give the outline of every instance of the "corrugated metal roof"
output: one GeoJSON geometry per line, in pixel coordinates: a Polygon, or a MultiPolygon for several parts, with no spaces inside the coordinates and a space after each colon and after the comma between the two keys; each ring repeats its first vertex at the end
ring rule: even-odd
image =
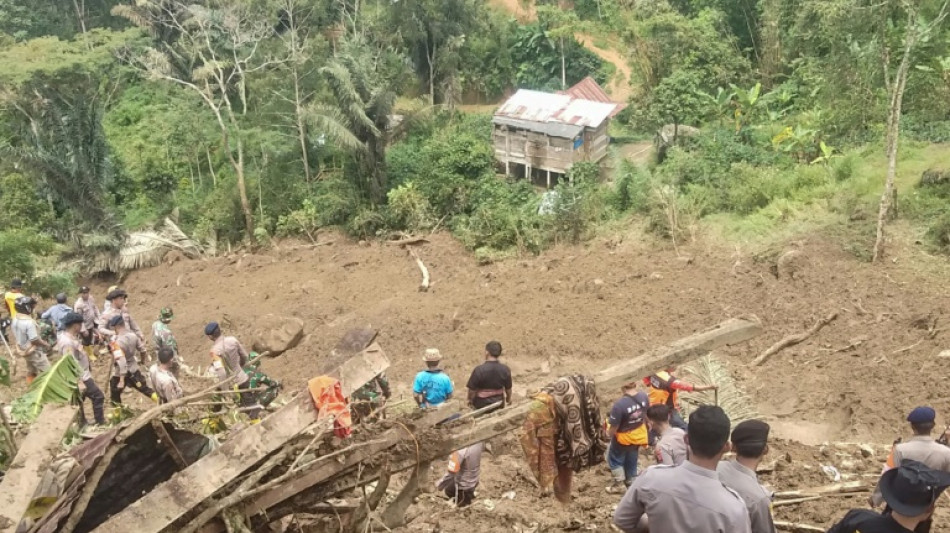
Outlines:
{"type": "MultiPolygon", "coordinates": [[[[616,104],[599,102],[574,97],[567,94],[557,94],[521,89],[505,102],[501,106],[494,114],[495,122],[501,124],[500,118],[527,122],[527,124],[516,126],[537,131],[542,131],[540,124],[553,124],[595,128],[601,125],[614,111],[616,104]]],[[[563,130],[563,133],[551,133],[549,128],[545,128],[547,134],[560,137],[567,136],[570,130],[563,130]]]]}
{"type": "Polygon", "coordinates": [[[492,119],[495,124],[504,125],[522,129],[530,130],[554,137],[573,139],[579,135],[582,131],[584,127],[570,124],[563,124],[556,122],[542,122],[528,121],[500,116],[496,116],[492,119]]]}
{"type": "Polygon", "coordinates": [[[610,116],[614,116],[627,106],[627,104],[614,102],[604,90],[592,77],[588,76],[576,84],[565,91],[559,91],[559,94],[563,94],[568,95],[574,98],[588,100],[598,102],[615,104],[615,107],[610,116]]]}

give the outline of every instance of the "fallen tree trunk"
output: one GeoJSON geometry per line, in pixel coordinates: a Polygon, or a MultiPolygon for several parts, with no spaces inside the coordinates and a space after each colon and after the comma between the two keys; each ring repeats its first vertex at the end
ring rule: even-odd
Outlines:
{"type": "MultiPolygon", "coordinates": [[[[395,447],[406,440],[405,429],[391,430],[381,439],[361,448],[355,448],[341,461],[317,461],[309,468],[292,478],[281,480],[280,484],[255,498],[246,505],[245,512],[250,516],[266,511],[272,520],[280,517],[269,511],[286,500],[311,499],[312,492],[325,499],[354,486],[370,483],[379,477],[380,471],[374,465],[364,466],[356,483],[346,477],[347,470],[357,468],[361,463],[369,462],[382,451],[393,448],[390,455],[389,471],[393,473],[412,468],[418,464],[444,457],[456,450],[520,428],[531,407],[530,400],[471,422],[448,424],[439,428],[424,428],[426,446],[417,452],[415,447],[395,447]]],[[[622,384],[641,378],[660,368],[702,356],[715,349],[746,341],[760,334],[762,330],[760,323],[741,319],[732,319],[708,330],[674,342],[662,348],[636,356],[596,374],[593,378],[599,390],[619,390],[622,384]]]]}
{"type": "MultiPolygon", "coordinates": [[[[136,531],[142,533],[163,531],[182,519],[186,514],[232,482],[240,475],[283,446],[315,421],[316,413],[309,393],[304,391],[284,407],[267,417],[261,422],[231,436],[224,445],[166,481],[98,527],[97,532],[125,533],[130,524],[135,524],[136,531]]],[[[385,369],[389,363],[381,349],[375,343],[364,351],[349,359],[334,373],[340,379],[344,395],[348,396],[377,375],[380,368],[385,369]]]]}
{"type": "Polygon", "coordinates": [[[11,533],[15,531],[23,515],[26,511],[32,499],[37,486],[41,480],[43,471],[51,458],[59,451],[61,441],[70,425],[76,416],[78,409],[73,406],[46,405],[43,409],[36,421],[32,424],[30,432],[20,444],[19,449],[0,483],[0,532],[11,533]]]}
{"type": "Polygon", "coordinates": [[[796,498],[829,494],[863,492],[871,490],[874,486],[862,481],[853,481],[838,483],[817,487],[792,491],[777,492],[773,495],[776,499],[781,498],[796,498]]]}
{"type": "Polygon", "coordinates": [[[837,318],[837,311],[818,321],[808,330],[802,333],[787,336],[782,339],[773,345],[751,362],[751,366],[760,366],[773,355],[786,348],[800,343],[817,333],[824,327],[829,324],[837,318]]]}

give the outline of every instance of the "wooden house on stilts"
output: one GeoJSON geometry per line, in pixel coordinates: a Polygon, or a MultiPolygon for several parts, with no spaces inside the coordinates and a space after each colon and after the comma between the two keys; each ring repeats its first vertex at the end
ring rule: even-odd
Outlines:
{"type": "Polygon", "coordinates": [[[493,119],[493,141],[496,157],[508,176],[543,177],[548,188],[552,186],[552,173],[556,180],[565,175],[574,163],[585,161],[599,163],[607,154],[609,119],[622,109],[621,105],[612,102],[594,81],[589,77],[560,95],[524,89],[518,91],[495,112],[493,119]]]}

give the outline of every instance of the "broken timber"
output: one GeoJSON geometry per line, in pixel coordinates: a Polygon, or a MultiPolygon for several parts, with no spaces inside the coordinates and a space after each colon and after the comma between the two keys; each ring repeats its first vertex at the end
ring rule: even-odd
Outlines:
{"type": "Polygon", "coordinates": [[[34,492],[50,459],[59,452],[61,442],[68,428],[76,416],[78,409],[73,406],[63,406],[47,405],[43,409],[36,421],[32,424],[31,431],[20,445],[18,451],[0,484],[0,533],[12,533],[16,529],[34,496],[34,492]]]}
{"type": "MultiPolygon", "coordinates": [[[[260,461],[285,445],[316,420],[316,412],[308,392],[304,391],[285,406],[262,421],[235,434],[219,448],[169,479],[98,527],[96,531],[103,533],[126,533],[130,524],[134,524],[137,533],[159,532],[171,527],[174,523],[260,461]]],[[[340,365],[334,374],[340,378],[344,396],[348,396],[388,367],[389,361],[375,342],[340,365]]]]}
{"type": "MultiPolygon", "coordinates": [[[[379,477],[381,469],[377,467],[363,467],[358,476],[342,477],[348,470],[360,468],[361,463],[371,460],[385,450],[393,448],[389,465],[390,474],[448,455],[453,451],[519,428],[530,411],[532,402],[527,401],[479,419],[475,423],[449,424],[441,429],[429,429],[426,438],[426,446],[417,452],[414,447],[396,448],[397,444],[415,438],[406,434],[407,429],[395,429],[388,432],[380,439],[342,451],[343,458],[320,458],[296,476],[282,481],[280,485],[252,498],[243,509],[248,517],[267,511],[269,520],[277,519],[286,514],[280,504],[286,500],[303,498],[306,492],[316,492],[314,501],[328,498],[354,486],[371,483],[379,477]]],[[[671,343],[665,347],[632,357],[593,376],[598,389],[602,391],[619,390],[624,383],[639,379],[665,366],[677,364],[702,356],[715,349],[747,341],[762,333],[762,326],[757,322],[741,319],[731,319],[713,328],[671,343]]],[[[204,531],[218,531],[217,527],[210,524],[204,531]]],[[[159,531],[141,528],[142,533],[159,531]]]]}

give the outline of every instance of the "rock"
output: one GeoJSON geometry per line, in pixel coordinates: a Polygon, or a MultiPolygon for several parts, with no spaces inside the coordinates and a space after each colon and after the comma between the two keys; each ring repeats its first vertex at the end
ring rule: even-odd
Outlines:
{"type": "Polygon", "coordinates": [[[300,318],[267,314],[258,318],[251,327],[252,334],[250,338],[252,348],[259,353],[269,352],[268,356],[276,356],[295,347],[300,343],[304,335],[303,322],[300,318]]]}
{"type": "Polygon", "coordinates": [[[874,448],[867,444],[862,444],[858,447],[863,458],[871,458],[874,454],[874,448]]]}
{"type": "Polygon", "coordinates": [[[804,269],[807,265],[808,259],[805,253],[800,250],[794,249],[785,252],[777,259],[775,267],[775,274],[777,278],[784,278],[793,279],[800,278],[804,269]]]}
{"type": "Polygon", "coordinates": [[[937,357],[944,358],[950,358],[950,350],[943,350],[937,354],[937,357]]]}

